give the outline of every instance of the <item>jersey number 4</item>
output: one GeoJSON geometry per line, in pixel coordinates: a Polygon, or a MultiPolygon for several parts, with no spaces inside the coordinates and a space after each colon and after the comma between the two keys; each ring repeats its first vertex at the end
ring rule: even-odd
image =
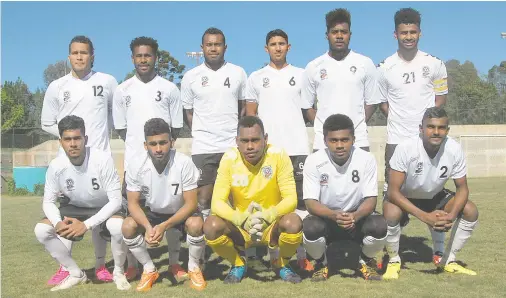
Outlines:
{"type": "Polygon", "coordinates": [[[229,77],[227,77],[224,83],[224,86],[228,86],[226,87],[230,88],[230,84],[229,77]]]}

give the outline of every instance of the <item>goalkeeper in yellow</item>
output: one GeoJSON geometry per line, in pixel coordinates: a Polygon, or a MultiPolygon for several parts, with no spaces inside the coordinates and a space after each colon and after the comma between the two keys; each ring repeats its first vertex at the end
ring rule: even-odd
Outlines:
{"type": "Polygon", "coordinates": [[[299,216],[294,213],[297,203],[297,197],[292,165],[289,156],[282,150],[267,144],[268,138],[264,131],[263,123],[257,116],[245,116],[239,120],[236,140],[237,148],[232,148],[225,153],[220,163],[212,197],[211,208],[212,215],[207,218],[204,224],[205,239],[214,252],[231,263],[232,267],[223,283],[239,283],[246,274],[246,265],[238,250],[244,250],[251,246],[266,245],[271,248],[279,248],[279,258],[274,262],[277,273],[284,281],[295,283],[301,282],[301,278],[288,265],[289,261],[302,241],[302,222],[299,216]]]}

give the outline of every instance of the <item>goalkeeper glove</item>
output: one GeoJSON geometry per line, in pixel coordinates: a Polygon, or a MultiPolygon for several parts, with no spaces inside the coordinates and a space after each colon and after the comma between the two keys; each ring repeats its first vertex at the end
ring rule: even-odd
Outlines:
{"type": "Polygon", "coordinates": [[[258,211],[253,214],[252,216],[252,220],[255,219],[259,219],[264,221],[270,224],[275,221],[278,217],[278,213],[275,207],[271,207],[262,211],[258,211]]]}

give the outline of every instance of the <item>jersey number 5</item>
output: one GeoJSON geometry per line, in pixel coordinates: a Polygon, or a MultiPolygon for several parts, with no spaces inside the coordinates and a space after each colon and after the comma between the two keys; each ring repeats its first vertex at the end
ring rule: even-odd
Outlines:
{"type": "Polygon", "coordinates": [[[97,182],[97,178],[92,178],[91,181],[92,185],[94,190],[98,190],[100,187],[100,186],[97,182]]]}
{"type": "Polygon", "coordinates": [[[174,195],[177,195],[178,190],[179,186],[179,184],[172,184],[173,187],[175,187],[174,195]]]}

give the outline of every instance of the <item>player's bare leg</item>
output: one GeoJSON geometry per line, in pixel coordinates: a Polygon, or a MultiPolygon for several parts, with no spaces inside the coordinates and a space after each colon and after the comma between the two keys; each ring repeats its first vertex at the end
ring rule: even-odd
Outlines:
{"type": "Polygon", "coordinates": [[[129,249],[136,258],[143,266],[143,271],[140,282],[137,287],[137,291],[148,291],[151,289],[152,285],[158,278],[159,274],[150,257],[144,237],[145,232],[143,227],[138,225],[132,217],[127,217],[124,221],[122,226],[123,240],[129,249]]]}
{"type": "Polygon", "coordinates": [[[302,221],[296,213],[289,213],[291,214],[284,215],[272,229],[269,246],[270,248],[279,247],[279,257],[276,266],[278,270],[278,273],[282,280],[293,283],[301,283],[301,278],[289,266],[289,261],[294,255],[302,240],[302,221]]]}
{"type": "Polygon", "coordinates": [[[244,278],[246,271],[245,260],[240,255],[236,248],[237,247],[245,247],[245,242],[240,230],[231,223],[215,215],[210,215],[204,223],[204,233],[207,244],[212,248],[215,253],[227,260],[231,263],[232,267],[224,281],[224,283],[239,283],[244,278]]]}
{"type": "Polygon", "coordinates": [[[205,250],[205,242],[203,232],[203,227],[204,223],[203,219],[199,216],[192,216],[187,219],[185,223],[185,228],[187,235],[187,240],[189,251],[188,269],[188,273],[190,277],[190,286],[194,289],[199,290],[203,290],[207,285],[202,272],[200,265],[200,258],[203,254],[202,251],[205,250]]]}

